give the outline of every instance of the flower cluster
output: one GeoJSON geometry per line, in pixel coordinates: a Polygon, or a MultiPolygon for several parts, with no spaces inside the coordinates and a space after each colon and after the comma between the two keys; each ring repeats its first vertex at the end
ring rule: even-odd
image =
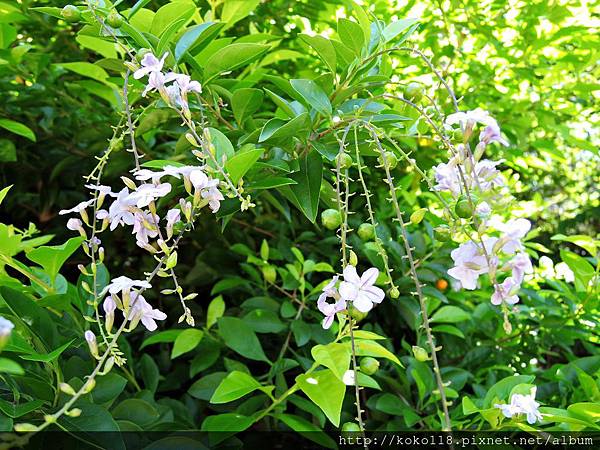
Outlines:
{"type": "MultiPolygon", "coordinates": [[[[99,185],[86,185],[96,196],[67,210],[61,210],[59,214],[79,214],[79,218],[68,219],[67,228],[78,232],[87,239],[86,246],[103,255],[100,239],[95,235],[107,229],[114,230],[119,226],[131,228],[138,246],[154,254],[162,251],[168,256],[176,225],[183,222],[188,224],[193,218],[193,212],[207,205],[213,213],[219,211],[220,203],[224,198],[219,189],[219,181],[209,176],[205,166],[178,166],[168,165],[159,170],[140,169],[133,173],[140,184],[125,178],[126,187],[115,193],[110,187],[99,185]],[[167,210],[162,219],[158,212],[156,202],[173,191],[171,183],[163,181],[167,177],[182,179],[186,191],[191,197],[191,201],[186,198],[173,201],[177,206],[167,210]],[[87,211],[92,206],[96,212],[95,219],[102,221],[98,230],[91,220],[87,211]],[[93,229],[92,237],[88,238],[84,225],[93,229]],[[102,209],[106,199],[113,199],[106,209],[102,209]]],[[[109,294],[103,302],[103,307],[105,314],[105,326],[109,334],[114,322],[114,313],[117,308],[122,311],[125,319],[129,321],[131,330],[140,322],[151,332],[157,328],[155,320],[164,320],[167,316],[162,312],[153,308],[142,295],[142,291],[152,286],[146,281],[133,280],[123,276],[112,280],[99,297],[109,294]]]]}
{"type": "Polygon", "coordinates": [[[181,108],[184,114],[189,114],[188,94],[193,92],[202,93],[200,82],[194,80],[188,75],[171,72],[163,73],[163,68],[165,60],[168,54],[166,53],[159,59],[153,54],[149,52],[144,55],[141,61],[141,67],[134,72],[134,79],[140,79],[148,75],[148,82],[142,94],[145,97],[149,92],[158,91],[165,102],[171,106],[177,108],[181,108]]]}
{"type": "Polygon", "coordinates": [[[490,301],[495,305],[511,305],[517,303],[519,299],[517,293],[526,274],[532,273],[532,264],[523,247],[522,240],[530,230],[532,224],[524,218],[511,219],[505,222],[494,212],[504,212],[506,208],[506,200],[505,183],[501,174],[496,167],[502,161],[495,161],[480,159],[488,145],[494,141],[507,146],[507,142],[501,135],[500,128],[495,120],[485,111],[478,109],[472,111],[455,113],[447,117],[446,126],[460,125],[463,136],[463,143],[458,145],[450,161],[433,167],[436,183],[434,190],[448,192],[455,202],[455,210],[458,217],[472,219],[477,236],[467,236],[469,240],[450,253],[455,266],[448,270],[449,275],[460,282],[463,288],[471,290],[475,289],[480,275],[488,273],[494,285],[494,292],[490,301]],[[483,125],[475,152],[471,153],[468,142],[477,124],[483,125]],[[503,282],[498,282],[496,277],[501,274],[507,275],[503,282]]]}
{"type": "Polygon", "coordinates": [[[525,414],[528,424],[534,424],[538,421],[542,421],[542,416],[538,409],[540,405],[535,400],[536,390],[534,386],[529,394],[525,395],[516,393],[512,395],[509,404],[495,404],[494,406],[500,409],[505,417],[511,418],[520,414],[525,414]]]}
{"type": "Polygon", "coordinates": [[[360,277],[357,273],[355,266],[351,265],[347,265],[343,272],[343,281],[339,281],[339,276],[334,276],[330,282],[324,287],[322,292],[317,301],[317,307],[325,315],[322,325],[324,329],[330,328],[334,320],[337,313],[347,310],[349,301],[354,308],[363,313],[368,313],[375,305],[381,303],[385,296],[384,291],[374,285],[379,274],[379,270],[375,268],[367,269],[360,277]],[[333,298],[335,303],[328,303],[327,298],[333,298]]]}

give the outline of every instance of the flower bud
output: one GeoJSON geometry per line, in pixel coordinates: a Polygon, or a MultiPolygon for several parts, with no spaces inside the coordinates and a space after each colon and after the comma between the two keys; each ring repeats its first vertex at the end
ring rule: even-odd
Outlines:
{"type": "Polygon", "coordinates": [[[81,414],[81,409],[77,408],[73,408],[73,409],[66,411],[65,414],[70,417],[79,417],[81,414]]]}
{"type": "Polygon", "coordinates": [[[359,227],[357,233],[361,240],[365,241],[369,241],[375,238],[376,233],[375,231],[375,227],[370,223],[362,223],[359,227]]]}
{"type": "Polygon", "coordinates": [[[88,344],[90,351],[90,352],[95,358],[99,358],[97,343],[95,334],[90,330],[87,330],[84,334],[84,336],[88,344]]]}
{"type": "Polygon", "coordinates": [[[451,234],[450,229],[449,227],[445,225],[440,225],[442,226],[439,226],[434,229],[435,233],[435,237],[438,241],[443,242],[449,241],[451,238],[451,234]]]}
{"type": "Polygon", "coordinates": [[[427,209],[426,208],[422,208],[412,213],[410,217],[410,222],[415,225],[420,223],[423,219],[427,211],[427,209]]]}
{"type": "Polygon", "coordinates": [[[60,383],[59,385],[59,389],[66,394],[72,396],[76,394],[75,390],[67,383],[60,383]]]}
{"type": "Polygon", "coordinates": [[[398,288],[396,287],[392,287],[394,288],[390,289],[389,294],[390,298],[395,299],[399,298],[400,294],[400,292],[398,288]]]}
{"type": "Polygon", "coordinates": [[[321,217],[321,221],[324,227],[330,230],[334,230],[338,228],[342,223],[342,219],[341,215],[339,211],[334,209],[327,209],[322,212],[321,217]]]}
{"type": "Polygon", "coordinates": [[[117,307],[116,303],[111,295],[105,299],[103,303],[103,308],[105,312],[105,328],[109,334],[114,323],[114,312],[117,307]]]}
{"type": "Polygon", "coordinates": [[[423,348],[419,346],[412,346],[413,355],[417,361],[424,362],[430,359],[427,351],[423,348]]]}
{"type": "Polygon", "coordinates": [[[349,255],[349,264],[353,266],[356,266],[358,263],[358,258],[356,254],[353,250],[350,250],[349,255]]]}

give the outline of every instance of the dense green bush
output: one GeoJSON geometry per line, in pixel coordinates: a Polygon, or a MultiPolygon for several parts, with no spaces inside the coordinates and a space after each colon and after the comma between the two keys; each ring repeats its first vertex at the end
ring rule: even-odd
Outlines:
{"type": "MultiPolygon", "coordinates": [[[[1,201],[4,223],[0,225],[1,428],[25,441],[44,429],[123,431],[203,430],[221,432],[208,438],[236,445],[235,434],[249,429],[311,431],[307,436],[324,447],[336,445],[323,430],[598,430],[600,403],[600,355],[598,351],[598,128],[598,91],[592,13],[585,4],[525,3],[515,8],[499,1],[482,8],[477,2],[411,2],[400,8],[386,2],[243,0],[110,2],[101,0],[67,6],[53,2],[0,2],[0,79],[2,102],[0,151],[1,201]]],[[[98,445],[122,449],[120,436],[107,443],[92,435],[98,445]]]]}

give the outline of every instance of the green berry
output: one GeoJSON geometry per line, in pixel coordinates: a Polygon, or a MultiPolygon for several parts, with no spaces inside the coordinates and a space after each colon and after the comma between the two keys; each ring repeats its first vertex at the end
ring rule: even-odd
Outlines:
{"type": "Polygon", "coordinates": [[[347,422],[342,425],[342,429],[341,430],[343,435],[347,437],[352,435],[354,433],[360,433],[360,429],[359,425],[353,422],[347,422]]]}
{"type": "Polygon", "coordinates": [[[423,96],[423,88],[420,83],[414,82],[410,82],[406,87],[404,93],[406,98],[410,99],[411,101],[416,102],[420,101],[423,96]]]}
{"type": "Polygon", "coordinates": [[[352,158],[349,154],[345,153],[339,153],[336,157],[336,167],[339,163],[339,167],[342,169],[348,169],[352,166],[353,162],[352,158]]]}
{"type": "Polygon", "coordinates": [[[434,229],[435,233],[435,237],[438,241],[442,242],[446,242],[450,240],[451,239],[451,235],[450,228],[445,225],[441,225],[443,226],[439,226],[434,229]]]}
{"type": "Polygon", "coordinates": [[[73,23],[78,22],[81,18],[81,14],[79,10],[76,6],[69,4],[62,8],[61,15],[66,22],[73,23]]]}
{"type": "Polygon", "coordinates": [[[392,287],[394,288],[390,289],[389,294],[390,298],[395,299],[399,298],[400,294],[400,292],[398,288],[396,287],[392,287]]]}
{"type": "Polygon", "coordinates": [[[412,349],[414,356],[417,361],[424,362],[428,360],[429,360],[429,356],[427,352],[424,348],[417,346],[413,346],[412,349]]]}
{"type": "Polygon", "coordinates": [[[117,11],[113,10],[109,14],[106,19],[106,23],[110,26],[114,28],[119,28],[122,26],[123,22],[123,18],[117,11]]]}
{"type": "Polygon", "coordinates": [[[350,250],[349,255],[349,264],[353,266],[356,266],[358,263],[358,258],[356,254],[353,250],[350,250]]]}
{"type": "Polygon", "coordinates": [[[359,227],[357,233],[361,240],[365,241],[369,241],[375,238],[375,228],[372,224],[368,223],[362,223],[359,227]]]}
{"type": "Polygon", "coordinates": [[[462,130],[463,129],[458,128],[456,129],[454,129],[452,133],[452,140],[455,142],[463,143],[464,139],[464,134],[462,130]]]}
{"type": "Polygon", "coordinates": [[[342,223],[342,219],[341,215],[339,211],[334,209],[325,209],[321,215],[321,219],[323,226],[329,230],[334,230],[338,228],[342,223]]]}
{"type": "Polygon", "coordinates": [[[362,357],[360,364],[360,368],[361,372],[367,375],[373,375],[379,368],[379,362],[377,359],[370,357],[364,357],[363,359],[362,357]]]}
{"type": "Polygon", "coordinates": [[[261,269],[262,273],[265,280],[269,283],[274,283],[276,279],[277,275],[277,272],[274,266],[268,265],[261,267],[261,269]]]}
{"type": "Polygon", "coordinates": [[[467,197],[465,195],[461,195],[458,200],[455,206],[455,212],[459,217],[464,218],[468,218],[472,217],[474,212],[473,208],[477,203],[477,199],[475,196],[471,196],[471,200],[467,197]]]}
{"type": "MultiPolygon", "coordinates": [[[[390,170],[395,168],[398,164],[398,160],[396,156],[393,152],[387,150],[384,154],[385,158],[385,162],[390,170]]],[[[384,166],[384,158],[380,155],[378,158],[379,163],[384,166]]]]}

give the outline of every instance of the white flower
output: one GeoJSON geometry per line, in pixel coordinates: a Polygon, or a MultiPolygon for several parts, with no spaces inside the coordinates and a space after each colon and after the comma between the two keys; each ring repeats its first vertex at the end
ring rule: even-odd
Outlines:
{"type": "Polygon", "coordinates": [[[168,239],[172,236],[173,232],[173,228],[175,224],[181,220],[181,211],[178,209],[170,209],[167,213],[166,217],[167,221],[166,227],[168,239]]]}
{"type": "Polygon", "coordinates": [[[9,336],[14,328],[14,324],[10,321],[4,317],[0,316],[0,337],[5,337],[9,336]]]}
{"type": "Polygon", "coordinates": [[[191,79],[190,75],[182,74],[170,73],[170,74],[177,84],[181,91],[183,96],[189,92],[194,92],[201,93],[202,89],[199,82],[191,79]]]}
{"type": "Polygon", "coordinates": [[[100,194],[105,195],[110,195],[112,194],[112,190],[110,186],[101,185],[97,185],[87,184],[89,185],[85,185],[85,187],[93,191],[98,191],[100,194]]]}
{"type": "Polygon", "coordinates": [[[515,280],[520,283],[523,279],[525,274],[529,274],[533,272],[533,269],[531,261],[529,257],[526,253],[518,252],[512,259],[509,263],[512,269],[512,275],[515,280]]]}
{"type": "Polygon", "coordinates": [[[485,125],[497,125],[496,120],[491,117],[487,111],[478,108],[472,111],[460,112],[454,113],[449,115],[446,119],[445,123],[448,125],[452,125],[459,124],[467,129],[471,128],[477,123],[485,125]]]}
{"type": "Polygon", "coordinates": [[[374,285],[379,274],[379,270],[375,268],[371,268],[367,270],[359,278],[355,266],[349,265],[343,271],[344,281],[340,283],[339,292],[341,298],[347,301],[351,301],[353,306],[360,311],[365,313],[371,310],[375,303],[381,303],[385,296],[384,291],[374,285]]]}
{"type": "Polygon", "coordinates": [[[519,298],[515,293],[520,288],[520,284],[515,281],[512,277],[507,277],[502,284],[496,285],[494,294],[492,294],[491,301],[492,304],[497,306],[502,304],[503,302],[509,305],[518,304],[519,298]]]}
{"type": "Polygon", "coordinates": [[[163,183],[158,185],[150,184],[142,184],[134,191],[129,195],[129,199],[135,202],[135,203],[138,208],[142,208],[148,206],[152,202],[159,198],[163,197],[169,193],[172,189],[171,184],[167,183],[163,183]]]}
{"type": "Polygon", "coordinates": [[[433,167],[435,179],[437,183],[434,187],[435,190],[440,191],[448,191],[457,196],[461,191],[461,183],[459,171],[457,165],[452,162],[446,164],[442,163],[433,167]]]}
{"type": "Polygon", "coordinates": [[[111,294],[116,294],[125,291],[129,291],[135,287],[148,289],[151,288],[151,284],[144,280],[133,280],[125,276],[120,276],[120,277],[113,279],[108,286],[108,292],[111,294]]]}
{"type": "Polygon", "coordinates": [[[502,250],[508,254],[513,254],[518,250],[522,249],[522,245],[519,239],[524,238],[531,228],[531,224],[529,220],[521,218],[518,219],[510,220],[505,224],[498,221],[494,223],[495,228],[504,233],[501,239],[502,250]]]}
{"type": "Polygon", "coordinates": [[[82,202],[78,204],[74,207],[68,210],[61,210],[59,211],[59,215],[63,215],[71,213],[80,213],[86,209],[89,206],[94,203],[94,199],[90,199],[90,200],[82,202]]]}
{"type": "Polygon", "coordinates": [[[512,395],[510,404],[495,404],[494,406],[500,409],[505,417],[510,418],[519,414],[525,414],[528,423],[533,424],[539,421],[543,420],[542,416],[539,411],[539,403],[535,401],[536,388],[533,388],[530,394],[525,395],[516,393],[512,395]]]}
{"type": "MultiPolygon", "coordinates": [[[[448,274],[460,282],[465,289],[472,290],[476,289],[476,283],[479,275],[487,272],[489,268],[487,260],[480,246],[471,241],[462,244],[451,252],[451,256],[456,266],[448,270],[448,274]]],[[[490,255],[490,250],[494,245],[497,240],[496,238],[488,238],[485,242],[485,247],[494,265],[496,259],[490,255]]]]}
{"type": "Polygon", "coordinates": [[[137,212],[134,216],[133,232],[136,236],[136,242],[140,247],[144,247],[148,242],[149,238],[153,238],[158,236],[158,227],[157,225],[160,219],[157,215],[145,212],[137,212]]]}
{"type": "Polygon", "coordinates": [[[472,173],[464,174],[468,181],[470,189],[481,188],[481,191],[485,192],[496,186],[502,186],[504,183],[500,172],[495,167],[502,162],[500,161],[480,160],[475,165],[475,172],[477,180],[473,180],[472,173]]]}
{"type": "Polygon", "coordinates": [[[196,169],[189,172],[189,179],[195,189],[203,189],[209,186],[209,180],[207,175],[200,169],[196,168],[196,169]]]}
{"type": "Polygon", "coordinates": [[[148,331],[153,331],[157,329],[157,325],[155,320],[162,320],[166,319],[167,315],[159,310],[152,307],[145,299],[142,295],[136,292],[131,294],[132,305],[129,316],[129,320],[134,323],[141,321],[148,331]]]}
{"type": "Polygon", "coordinates": [[[128,188],[124,188],[118,193],[116,198],[110,206],[108,211],[104,210],[99,210],[97,213],[97,219],[108,219],[110,223],[110,231],[114,230],[119,225],[133,225],[134,221],[134,213],[132,210],[135,205],[135,200],[130,198],[130,194],[128,188]]]}
{"type": "Polygon", "coordinates": [[[165,60],[167,56],[167,53],[164,54],[160,60],[153,54],[149,52],[145,54],[141,61],[141,68],[135,71],[133,75],[135,79],[139,79],[146,75],[162,71],[165,60]]]}
{"type": "Polygon", "coordinates": [[[83,228],[82,225],[83,225],[81,220],[76,218],[70,218],[67,222],[67,226],[66,224],[67,229],[74,231],[77,231],[83,228]]]}
{"type": "Polygon", "coordinates": [[[212,212],[215,213],[219,210],[220,206],[220,201],[224,200],[223,196],[217,187],[220,181],[217,180],[210,180],[206,186],[206,190],[202,191],[201,196],[209,202],[209,206],[212,212]]]}
{"type": "Polygon", "coordinates": [[[558,279],[563,279],[567,282],[571,283],[575,281],[574,273],[573,272],[567,264],[563,262],[559,262],[561,263],[556,264],[554,268],[555,270],[557,280],[558,279]]]}
{"type": "Polygon", "coordinates": [[[329,329],[334,321],[336,313],[340,312],[346,309],[346,303],[344,299],[340,298],[339,294],[335,286],[338,280],[339,276],[334,276],[332,280],[324,287],[322,292],[317,301],[317,307],[325,316],[322,323],[322,327],[325,329],[329,329]],[[338,300],[332,304],[327,302],[327,298],[331,298],[330,297],[338,300]]]}
{"type": "Polygon", "coordinates": [[[344,374],[342,378],[343,383],[348,386],[354,386],[356,383],[356,376],[354,370],[347,370],[344,374]]]}
{"type": "Polygon", "coordinates": [[[478,217],[484,219],[490,216],[491,212],[491,208],[489,204],[488,203],[484,201],[477,205],[476,209],[475,207],[475,212],[478,217]]]}

